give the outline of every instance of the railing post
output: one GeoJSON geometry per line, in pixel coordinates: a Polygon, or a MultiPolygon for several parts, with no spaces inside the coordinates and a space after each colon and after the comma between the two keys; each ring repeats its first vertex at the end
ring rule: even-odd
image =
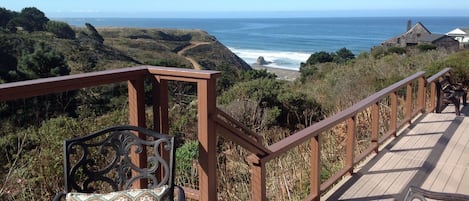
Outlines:
{"type": "Polygon", "coordinates": [[[379,113],[380,111],[379,106],[379,102],[377,102],[372,105],[371,122],[371,146],[374,147],[374,152],[377,153],[378,153],[378,149],[379,145],[378,143],[379,137],[379,113]]]}
{"type": "Polygon", "coordinates": [[[427,112],[426,111],[426,106],[425,102],[426,94],[426,81],[425,77],[420,77],[418,83],[419,81],[418,96],[418,108],[420,108],[420,112],[423,113],[427,112]]]}
{"type": "Polygon", "coordinates": [[[432,82],[430,86],[430,110],[431,108],[430,112],[435,112],[435,111],[438,106],[436,98],[437,97],[436,82],[432,82]]]}
{"type": "MultiPolygon", "coordinates": [[[[152,83],[153,86],[152,90],[153,112],[153,120],[154,130],[165,134],[169,134],[169,125],[168,102],[168,81],[163,79],[159,76],[153,76],[152,83]]],[[[165,150],[163,145],[160,145],[160,151],[164,160],[169,160],[170,156],[169,152],[165,150]]],[[[160,168],[161,172],[158,172],[158,176],[161,180],[165,176],[164,168],[160,168]]]]}
{"type": "Polygon", "coordinates": [[[407,85],[406,96],[406,101],[405,118],[410,125],[412,117],[412,112],[413,92],[413,85],[414,84],[410,83],[407,85]]]}
{"type": "Polygon", "coordinates": [[[199,200],[204,201],[212,201],[217,200],[217,161],[216,156],[217,140],[215,124],[213,118],[216,114],[216,78],[205,80],[200,80],[197,82],[198,104],[198,130],[199,152],[199,189],[200,195],[199,200]]]}
{"type": "Polygon", "coordinates": [[[154,125],[154,129],[161,133],[169,134],[169,128],[168,99],[169,95],[168,94],[168,81],[166,80],[161,79],[160,76],[154,76],[153,83],[153,89],[152,93],[153,99],[153,113],[154,117],[153,121],[154,125]]]}
{"type": "Polygon", "coordinates": [[[393,92],[392,94],[391,92],[391,101],[390,122],[390,126],[389,130],[392,131],[393,136],[396,136],[397,134],[397,121],[398,105],[397,96],[397,92],[393,92]]]}
{"type": "MultiPolygon", "coordinates": [[[[129,111],[129,121],[130,125],[142,127],[146,127],[145,118],[145,112],[144,79],[144,77],[128,81],[128,89],[129,111]]],[[[146,153],[144,150],[141,154],[137,154],[132,150],[131,155],[132,163],[137,165],[140,167],[147,167],[146,153]]],[[[133,188],[146,188],[145,181],[139,179],[139,182],[136,182],[133,188]]],[[[137,133],[138,137],[143,138],[145,135],[137,133]]]]}
{"type": "Polygon", "coordinates": [[[348,173],[351,174],[353,173],[354,158],[355,142],[355,138],[357,130],[356,127],[357,120],[357,116],[355,115],[347,120],[347,130],[346,149],[346,157],[345,166],[348,170],[348,173]]]}
{"type": "Polygon", "coordinates": [[[251,163],[251,188],[252,198],[250,198],[254,201],[265,201],[267,200],[266,189],[266,170],[265,163],[259,160],[258,159],[255,163],[251,163]]]}
{"type": "Polygon", "coordinates": [[[320,136],[318,133],[318,135],[314,137],[310,140],[311,152],[311,165],[310,186],[310,194],[315,196],[314,197],[313,201],[319,201],[320,197],[320,182],[321,184],[320,177],[321,164],[320,159],[320,136]]]}

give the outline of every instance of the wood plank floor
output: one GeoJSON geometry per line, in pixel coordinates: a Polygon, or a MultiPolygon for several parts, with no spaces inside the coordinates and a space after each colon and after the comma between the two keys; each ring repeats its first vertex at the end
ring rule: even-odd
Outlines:
{"type": "Polygon", "coordinates": [[[469,106],[462,109],[462,115],[457,117],[454,112],[454,107],[449,106],[440,114],[432,113],[426,114],[416,121],[412,128],[403,132],[357,172],[350,177],[339,186],[333,189],[333,193],[329,193],[323,198],[329,200],[403,200],[408,189],[412,185],[433,191],[465,194],[469,195],[469,106]]]}

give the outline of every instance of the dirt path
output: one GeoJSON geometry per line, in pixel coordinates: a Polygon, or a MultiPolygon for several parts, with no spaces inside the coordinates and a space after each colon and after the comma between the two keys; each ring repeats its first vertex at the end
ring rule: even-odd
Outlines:
{"type": "Polygon", "coordinates": [[[196,47],[200,45],[203,45],[210,44],[210,42],[191,42],[191,45],[188,46],[177,52],[177,54],[186,58],[191,63],[194,68],[195,69],[200,70],[201,68],[200,64],[192,58],[190,57],[184,56],[184,53],[188,50],[196,47]]]}

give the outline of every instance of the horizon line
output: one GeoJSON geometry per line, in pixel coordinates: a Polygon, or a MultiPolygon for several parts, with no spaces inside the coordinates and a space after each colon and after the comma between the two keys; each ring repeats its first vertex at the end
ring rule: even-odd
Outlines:
{"type": "Polygon", "coordinates": [[[417,17],[469,17],[469,9],[396,9],[375,9],[371,10],[361,9],[350,9],[348,10],[313,10],[291,11],[98,11],[94,10],[84,11],[46,11],[46,15],[51,17],[74,18],[76,17],[81,18],[97,17],[102,18],[318,18],[341,17],[410,17],[408,16],[417,17]]]}

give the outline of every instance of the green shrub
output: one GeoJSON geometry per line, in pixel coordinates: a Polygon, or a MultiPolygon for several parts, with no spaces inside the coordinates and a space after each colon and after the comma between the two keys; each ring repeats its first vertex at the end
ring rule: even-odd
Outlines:
{"type": "Polygon", "coordinates": [[[188,141],[183,145],[176,150],[176,174],[175,172],[176,177],[175,179],[177,184],[185,184],[185,186],[189,186],[195,189],[198,185],[197,177],[198,177],[196,162],[198,158],[198,141],[188,141]]]}
{"type": "Polygon", "coordinates": [[[306,82],[306,80],[310,77],[314,76],[317,72],[317,67],[313,65],[307,66],[305,65],[300,67],[300,80],[302,83],[306,82]]]}
{"type": "Polygon", "coordinates": [[[401,54],[405,54],[407,52],[406,48],[400,47],[390,47],[387,49],[387,53],[393,53],[401,55],[401,54]]]}
{"type": "Polygon", "coordinates": [[[71,27],[66,23],[65,22],[55,21],[52,20],[47,22],[46,26],[45,26],[47,31],[54,33],[57,37],[67,39],[75,39],[75,33],[71,27]]]}
{"type": "Polygon", "coordinates": [[[422,52],[423,52],[431,50],[435,50],[437,47],[435,45],[431,44],[420,44],[417,46],[417,50],[418,49],[422,52]]]}
{"type": "Polygon", "coordinates": [[[384,47],[382,46],[376,46],[372,48],[371,52],[371,56],[376,59],[378,59],[385,55],[386,51],[384,47]]]}
{"type": "Polygon", "coordinates": [[[344,47],[337,51],[333,57],[334,57],[334,62],[339,63],[341,63],[346,62],[355,58],[355,55],[348,49],[344,47]]]}
{"type": "Polygon", "coordinates": [[[306,64],[315,64],[319,63],[332,62],[334,58],[333,57],[334,55],[330,53],[323,51],[318,52],[314,53],[307,59],[306,64]]]}

